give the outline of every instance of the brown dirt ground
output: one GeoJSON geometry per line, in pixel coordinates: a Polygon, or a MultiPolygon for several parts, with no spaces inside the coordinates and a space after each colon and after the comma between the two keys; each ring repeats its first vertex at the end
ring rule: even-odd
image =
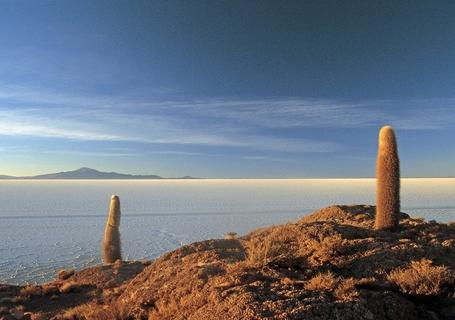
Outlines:
{"type": "Polygon", "coordinates": [[[375,206],[351,206],[334,206],[322,209],[295,222],[256,230],[241,238],[203,241],[184,246],[151,262],[123,262],[86,269],[78,272],[61,272],[56,280],[43,285],[23,287],[0,285],[0,319],[174,319],[382,319],[386,320],[405,319],[455,319],[455,225],[430,222],[401,213],[399,230],[395,232],[373,230],[375,206]]]}

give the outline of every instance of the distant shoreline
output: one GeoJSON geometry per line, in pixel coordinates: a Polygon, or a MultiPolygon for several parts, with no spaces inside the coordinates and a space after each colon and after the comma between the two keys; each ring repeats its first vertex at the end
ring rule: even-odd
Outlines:
{"type": "MultiPolygon", "coordinates": [[[[10,178],[0,178],[0,181],[161,181],[178,180],[195,181],[218,180],[376,180],[372,177],[356,178],[348,177],[350,178],[255,178],[188,178],[29,178],[14,177],[10,178]]],[[[455,179],[455,177],[405,177],[400,180],[446,180],[455,179]]]]}
{"type": "MultiPolygon", "coordinates": [[[[76,170],[31,176],[18,176],[0,175],[0,180],[346,180],[375,179],[375,177],[297,177],[293,178],[277,177],[255,177],[251,178],[237,177],[229,177],[211,178],[186,176],[176,177],[164,177],[157,175],[137,175],[113,172],[104,172],[89,168],[83,167],[76,170]]],[[[401,179],[452,179],[455,177],[407,177],[401,179]]]]}

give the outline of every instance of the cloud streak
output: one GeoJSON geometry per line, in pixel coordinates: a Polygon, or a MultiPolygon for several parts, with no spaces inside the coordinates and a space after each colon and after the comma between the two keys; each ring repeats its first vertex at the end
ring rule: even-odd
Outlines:
{"type": "Polygon", "coordinates": [[[325,99],[279,98],[242,100],[238,99],[212,99],[188,101],[174,101],[154,102],[122,98],[91,97],[64,95],[23,88],[4,88],[0,89],[0,135],[13,136],[25,136],[94,141],[118,141],[165,145],[195,145],[217,147],[244,148],[283,152],[331,152],[343,150],[343,146],[333,141],[321,141],[311,136],[305,137],[305,131],[300,129],[322,128],[339,129],[367,128],[388,123],[401,129],[432,130],[453,126],[455,117],[455,99],[442,99],[407,101],[397,101],[391,100],[350,102],[325,99]],[[395,105],[405,106],[393,113],[384,111],[395,105]],[[297,137],[290,133],[282,134],[282,129],[298,133],[297,137]]]}
{"type": "Polygon", "coordinates": [[[104,152],[97,152],[85,151],[65,150],[47,150],[49,151],[44,151],[44,153],[54,155],[59,155],[80,156],[87,157],[85,156],[94,157],[130,157],[140,155],[142,154],[137,153],[126,153],[104,152]]]}

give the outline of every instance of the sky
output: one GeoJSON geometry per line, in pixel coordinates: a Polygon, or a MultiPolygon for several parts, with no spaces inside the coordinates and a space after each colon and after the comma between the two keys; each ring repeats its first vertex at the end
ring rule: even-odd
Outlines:
{"type": "Polygon", "coordinates": [[[0,0],[0,175],[28,175],[71,170],[82,167],[136,174],[157,174],[171,177],[187,175],[211,178],[285,178],[374,177],[378,128],[387,124],[394,126],[398,138],[402,177],[455,177],[455,2],[451,1],[203,1],[138,1],[0,0]]]}

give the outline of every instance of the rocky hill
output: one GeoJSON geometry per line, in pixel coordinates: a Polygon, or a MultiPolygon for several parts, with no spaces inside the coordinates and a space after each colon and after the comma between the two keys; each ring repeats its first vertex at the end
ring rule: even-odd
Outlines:
{"type": "Polygon", "coordinates": [[[198,179],[190,176],[179,177],[175,178],[164,178],[160,176],[156,175],[136,175],[113,172],[104,172],[89,168],[83,167],[76,170],[32,176],[16,177],[12,176],[0,175],[0,179],[12,179],[43,180],[60,180],[67,179],[71,180],[84,179],[92,179],[115,180],[120,180],[124,179],[133,180],[140,180],[173,179],[198,179]]]}
{"type": "Polygon", "coordinates": [[[120,262],[79,271],[61,271],[55,281],[43,285],[19,287],[0,286],[0,314],[6,319],[238,319],[377,319],[385,320],[404,319],[455,319],[455,226],[412,218],[402,212],[399,230],[395,233],[373,230],[375,208],[371,206],[332,206],[318,211],[295,222],[257,230],[243,237],[204,241],[191,244],[164,255],[153,262],[120,262]]]}

